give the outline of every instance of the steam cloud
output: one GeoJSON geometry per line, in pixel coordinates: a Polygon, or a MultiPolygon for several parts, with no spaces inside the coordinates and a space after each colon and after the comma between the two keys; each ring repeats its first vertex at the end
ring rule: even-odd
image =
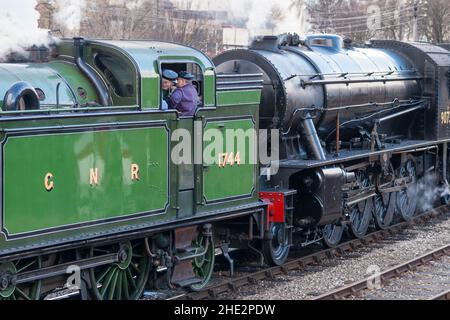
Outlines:
{"type": "Polygon", "coordinates": [[[304,34],[308,31],[308,27],[305,4],[306,0],[249,0],[186,0],[191,1],[198,5],[198,9],[203,10],[217,10],[226,11],[230,13],[232,19],[248,21],[246,27],[249,29],[252,36],[266,34],[279,34],[289,32],[296,32],[300,34],[304,34]],[[278,13],[278,17],[273,15],[274,11],[278,13]]]}
{"type": "Polygon", "coordinates": [[[83,9],[85,8],[86,4],[85,0],[54,0],[56,11],[54,16],[55,22],[63,26],[68,30],[75,34],[79,32],[80,26],[81,21],[83,16],[83,9]]]}
{"type": "Polygon", "coordinates": [[[436,206],[436,202],[440,200],[440,198],[450,196],[450,189],[448,185],[442,185],[438,184],[439,178],[434,174],[426,174],[423,178],[418,180],[416,185],[410,186],[407,192],[409,197],[417,199],[418,209],[422,212],[430,210],[436,206]]]}
{"type": "Polygon", "coordinates": [[[272,33],[277,34],[289,32],[296,32],[300,34],[306,33],[307,28],[306,18],[303,13],[307,10],[299,10],[298,7],[292,5],[292,1],[260,0],[248,0],[250,7],[248,19],[247,28],[255,35],[263,33],[272,33]],[[278,17],[273,15],[273,13],[279,13],[278,17]]]}
{"type": "Polygon", "coordinates": [[[2,1],[0,8],[0,35],[0,61],[4,60],[8,54],[15,52],[25,54],[24,48],[25,49],[33,45],[45,45],[49,42],[48,34],[48,30],[40,29],[38,27],[39,14],[35,9],[37,2],[36,0],[17,0],[13,1],[2,1]]]}

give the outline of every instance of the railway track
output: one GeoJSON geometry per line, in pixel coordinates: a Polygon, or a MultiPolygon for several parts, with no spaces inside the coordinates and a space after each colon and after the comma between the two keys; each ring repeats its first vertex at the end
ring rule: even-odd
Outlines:
{"type": "Polygon", "coordinates": [[[430,299],[433,300],[450,300],[450,290],[448,290],[446,291],[441,293],[437,295],[430,299]]]}
{"type": "MultiPolygon", "coordinates": [[[[450,210],[450,205],[444,205],[414,217],[411,221],[405,222],[401,222],[391,226],[387,229],[375,231],[359,239],[353,239],[343,243],[336,247],[319,251],[302,257],[291,260],[280,266],[266,268],[258,271],[234,278],[228,279],[198,292],[188,292],[168,298],[167,300],[199,300],[224,298],[235,292],[240,288],[250,285],[254,285],[263,280],[272,280],[281,275],[287,275],[292,271],[296,271],[301,270],[310,265],[317,264],[326,259],[342,256],[363,247],[379,242],[404,230],[414,225],[423,224],[433,219],[448,213],[450,210]]],[[[450,248],[440,248],[446,255],[450,248]]]]}
{"type": "MultiPolygon", "coordinates": [[[[444,246],[413,259],[384,271],[376,275],[370,276],[362,280],[350,284],[314,298],[313,300],[339,300],[351,297],[356,297],[366,290],[371,290],[375,286],[381,286],[390,280],[394,278],[400,277],[407,272],[416,270],[417,268],[430,262],[438,260],[445,256],[450,256],[450,243],[444,246]]],[[[447,299],[449,295],[449,291],[441,296],[447,299]]]]}

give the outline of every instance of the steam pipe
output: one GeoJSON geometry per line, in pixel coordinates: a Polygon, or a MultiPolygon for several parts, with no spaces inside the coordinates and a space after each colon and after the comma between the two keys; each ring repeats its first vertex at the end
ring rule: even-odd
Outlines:
{"type": "Polygon", "coordinates": [[[99,101],[102,106],[111,106],[112,102],[110,97],[108,93],[108,89],[92,68],[86,64],[84,57],[84,49],[85,39],[78,37],[74,38],[73,37],[75,50],[74,56],[76,65],[85,76],[91,81],[95,88],[98,97],[100,101],[99,101]]]}
{"type": "Polygon", "coordinates": [[[418,110],[424,109],[428,106],[425,104],[420,104],[416,106],[390,115],[384,117],[376,120],[375,122],[377,123],[381,123],[404,115],[415,111],[418,110]]]}
{"type": "Polygon", "coordinates": [[[313,160],[322,160],[322,161],[326,160],[326,157],[316,130],[311,116],[308,112],[300,121],[299,126],[301,135],[305,142],[306,146],[306,150],[309,158],[313,160]]]}

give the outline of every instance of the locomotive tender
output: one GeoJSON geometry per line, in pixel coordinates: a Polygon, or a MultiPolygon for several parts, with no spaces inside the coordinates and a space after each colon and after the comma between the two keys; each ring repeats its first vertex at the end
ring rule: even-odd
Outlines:
{"type": "Polygon", "coordinates": [[[199,51],[176,44],[151,41],[108,41],[76,39],[59,41],[47,62],[0,63],[0,131],[2,143],[2,176],[0,250],[0,297],[7,299],[39,299],[65,283],[69,272],[80,270],[80,291],[83,298],[108,299],[138,299],[146,287],[187,287],[198,291],[207,285],[213,271],[216,249],[220,249],[233,268],[228,247],[247,248],[269,264],[283,264],[292,245],[305,245],[322,241],[329,246],[338,244],[346,229],[357,237],[364,236],[372,222],[379,228],[387,228],[395,218],[409,220],[417,210],[416,191],[425,175],[434,173],[436,183],[447,184],[450,55],[447,50],[430,44],[389,41],[373,41],[368,48],[356,48],[335,35],[317,35],[301,40],[295,35],[257,38],[247,50],[232,50],[216,57],[214,63],[199,51]],[[261,129],[278,129],[281,135],[272,134],[271,153],[277,153],[274,142],[279,142],[280,159],[266,166],[244,161],[219,161],[225,155],[256,157],[259,152],[248,143],[233,145],[223,141],[223,149],[217,150],[218,164],[193,161],[177,165],[171,161],[171,153],[179,141],[172,134],[179,129],[193,133],[196,138],[189,142],[191,149],[203,151],[208,148],[207,130],[244,132],[261,129]],[[164,68],[194,73],[201,102],[195,117],[180,117],[175,110],[161,110],[160,80],[164,68]]]}

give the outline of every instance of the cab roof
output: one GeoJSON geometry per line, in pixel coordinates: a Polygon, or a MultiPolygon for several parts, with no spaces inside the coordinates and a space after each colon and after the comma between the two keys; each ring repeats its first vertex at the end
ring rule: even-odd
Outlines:
{"type": "MultiPolygon", "coordinates": [[[[131,58],[141,72],[155,72],[156,62],[168,60],[173,61],[190,61],[198,63],[203,71],[215,68],[210,58],[200,51],[194,48],[174,43],[150,40],[99,40],[85,39],[85,43],[86,47],[95,47],[118,52],[123,54],[131,58]]],[[[66,51],[70,57],[71,55],[73,46],[73,39],[64,39],[60,44],[62,51],[66,51]]]]}

